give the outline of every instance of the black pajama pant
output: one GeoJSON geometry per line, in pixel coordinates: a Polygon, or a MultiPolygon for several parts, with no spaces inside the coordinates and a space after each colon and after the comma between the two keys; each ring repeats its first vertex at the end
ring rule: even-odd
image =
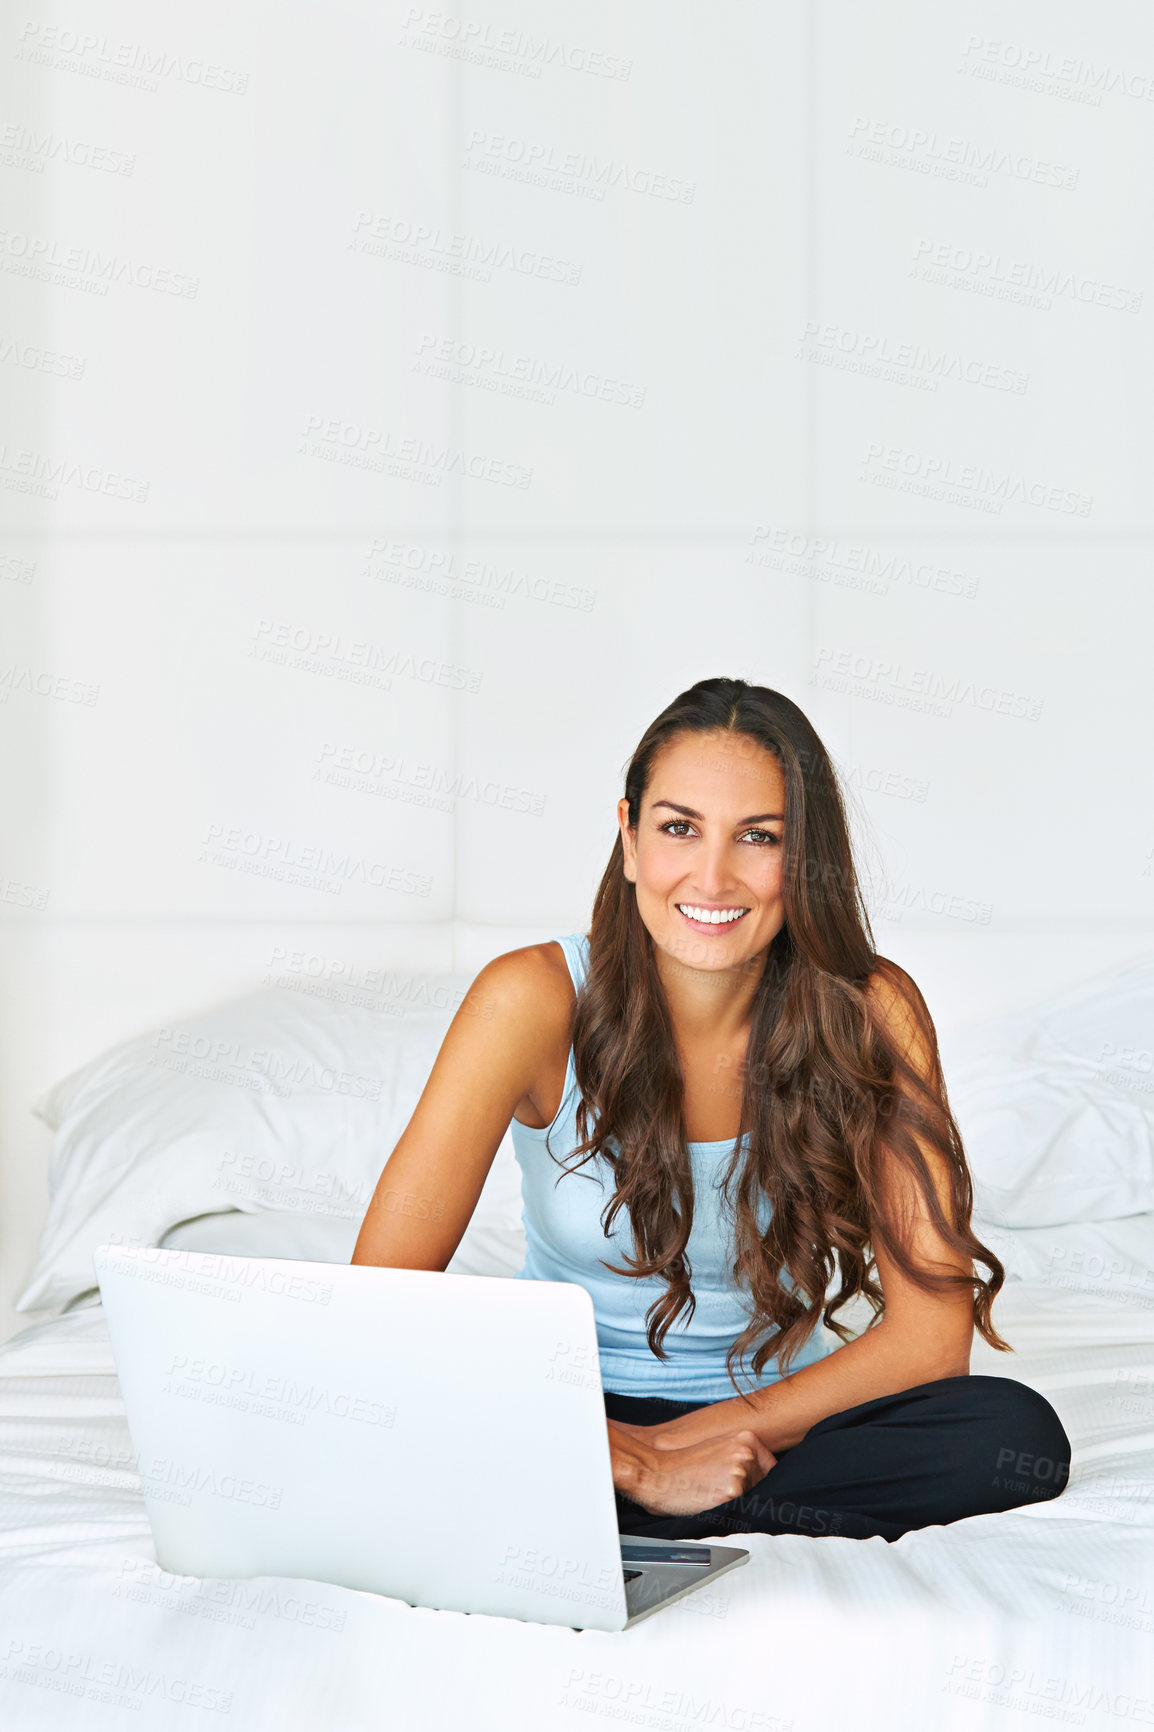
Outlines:
{"type": "MultiPolygon", "coordinates": [[[[617,1492],[619,1531],[633,1535],[689,1539],[743,1532],[897,1539],[909,1531],[1016,1508],[1060,1496],[1070,1473],[1071,1445],[1057,1414],[1042,1395],[1018,1381],[997,1376],[973,1375],[940,1379],[868,1401],[818,1421],[798,1444],[779,1453],[775,1466],[743,1496],[690,1516],[656,1516],[617,1492]]],[[[606,1418],[643,1426],[661,1423],[711,1404],[604,1393],[606,1418]]]]}

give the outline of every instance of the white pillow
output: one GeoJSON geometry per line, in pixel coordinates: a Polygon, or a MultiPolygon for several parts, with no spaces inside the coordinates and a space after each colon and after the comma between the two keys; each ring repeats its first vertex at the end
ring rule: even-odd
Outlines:
{"type": "Polygon", "coordinates": [[[1053,997],[1042,1007],[1023,1047],[1022,1056],[1058,1064],[1072,1062],[1092,1068],[1102,1082],[1133,1096],[1149,1110],[1154,1106],[1154,953],[1144,955],[1053,997]]]}
{"type": "Polygon", "coordinates": [[[1154,1100],[1154,952],[1149,952],[1078,982],[1021,1010],[981,1018],[951,1033],[942,1043],[954,1063],[966,1067],[992,1056],[1062,1066],[1072,1062],[1099,1071],[1102,1080],[1150,1101],[1154,1100]]]}
{"type": "MultiPolygon", "coordinates": [[[[274,1212],[360,1223],[383,1166],[416,1105],[450,1020],[473,978],[448,974],[407,982],[394,1016],[283,988],[268,988],[118,1045],[54,1085],[34,1108],[58,1132],[50,1172],[51,1205],[36,1266],[16,1304],[21,1311],[63,1308],[94,1288],[91,1254],[100,1243],[156,1244],[177,1224],[211,1212],[274,1212]]],[[[977,1216],[994,1225],[1031,1228],[1154,1212],[1154,1094],[1145,1092],[1145,1057],[1154,1045],[1154,957],[1145,957],[1066,992],[1043,1007],[989,1023],[970,1044],[971,1056],[947,1071],[950,1095],[974,1174],[977,1216]]],[[[506,1133],[469,1228],[469,1235],[489,1233],[490,1266],[507,1267],[522,1231],[519,1171],[506,1133]]]]}
{"type": "MultiPolygon", "coordinates": [[[[21,1311],[62,1308],[95,1285],[91,1254],[100,1243],[155,1245],[176,1224],[213,1211],[277,1211],[360,1224],[387,1159],[412,1115],[453,1014],[471,986],[472,976],[422,976],[418,1006],[395,1016],[273,986],[113,1047],[50,1089],[34,1108],[57,1131],[49,1178],[51,1202],[37,1263],[15,1306],[21,1311]]],[[[504,1241],[521,1226],[520,1178],[508,1132],[501,1144],[473,1218],[504,1241]]]]}
{"type": "Polygon", "coordinates": [[[1038,1062],[990,1059],[975,1072],[955,1073],[948,1090],[974,1179],[975,1213],[1008,1227],[1042,1227],[1082,1221],[1112,1220],[1154,1209],[1154,1117],[1125,1094],[1098,1083],[1091,1071],[1070,1065],[1061,1069],[1038,1062]]]}
{"type": "Polygon", "coordinates": [[[1154,1212],[1117,1220],[1028,1229],[1007,1229],[975,1216],[973,1226],[978,1238],[1003,1262],[1008,1281],[1021,1281],[1078,1292],[1154,1314],[1154,1212]]]}
{"type": "MultiPolygon", "coordinates": [[[[308,1261],[349,1263],[360,1229],[360,1220],[263,1210],[257,1213],[227,1212],[204,1215],[173,1227],[160,1241],[166,1247],[225,1255],[303,1259],[308,1261]]],[[[524,1223],[497,1208],[487,1208],[484,1191],[468,1227],[447,1269],[447,1273],[486,1276],[516,1277],[525,1261],[524,1223]]]]}
{"type": "Polygon", "coordinates": [[[1040,1006],[964,1030],[949,1046],[957,1058],[947,1066],[947,1086],[974,1177],[976,1214],[1007,1227],[1027,1228],[1116,1219],[1154,1210],[1154,1075],[1144,1068],[1154,1064],[1154,957],[1146,956],[1073,987],[1040,1006]]]}

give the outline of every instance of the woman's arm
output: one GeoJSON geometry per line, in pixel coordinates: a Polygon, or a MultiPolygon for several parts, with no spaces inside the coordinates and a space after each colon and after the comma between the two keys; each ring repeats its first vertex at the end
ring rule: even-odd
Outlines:
{"type": "MultiPolygon", "coordinates": [[[[973,1330],[972,1293],[961,1287],[947,1294],[928,1294],[906,1278],[893,1261],[875,1248],[875,1259],[885,1305],[882,1319],[855,1340],[760,1391],[715,1403],[657,1427],[625,1428],[657,1448],[681,1448],[739,1430],[751,1430],[773,1452],[795,1446],[820,1419],[873,1399],[945,1377],[968,1375],[973,1330]]],[[[929,1219],[911,1176],[892,1159],[888,1164],[888,1182],[897,1207],[914,1216],[913,1257],[920,1265],[971,1276],[973,1268],[947,1247],[929,1219]]],[[[933,1057],[909,1000],[882,976],[874,975],[867,992],[873,1010],[919,1074],[929,1080],[933,1073],[933,1057]]],[[[918,1138],[945,1213],[949,1218],[949,1184],[943,1161],[918,1138]]]]}
{"type": "Polygon", "coordinates": [[[483,968],[451,1022],[415,1110],[383,1168],[350,1259],[353,1263],[443,1272],[455,1253],[475,1209],[487,1175],[516,1108],[539,1080],[542,1053],[556,1033],[546,962],[533,947],[497,957],[483,968]]]}

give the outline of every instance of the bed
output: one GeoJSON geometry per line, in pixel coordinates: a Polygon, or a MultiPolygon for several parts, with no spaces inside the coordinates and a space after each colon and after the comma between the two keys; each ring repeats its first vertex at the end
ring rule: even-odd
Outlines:
{"type": "MultiPolygon", "coordinates": [[[[1038,1011],[977,1028],[947,1054],[947,1080],[975,1173],[978,1232],[1006,1263],[1009,1278],[993,1314],[1014,1355],[975,1344],[971,1371],[1016,1377],[1047,1395],[1074,1445],[1070,1483],[1060,1499],[909,1534],[898,1541],[744,1535],[750,1564],[629,1631],[614,1635],[434,1610],[319,1582],[271,1577],[242,1581],[174,1576],[157,1567],[90,1257],[104,1241],[346,1261],[379,1169],[414,1104],[464,984],[451,976],[402,1013],[271,988],[114,1048],[60,1083],[36,1104],[55,1132],[51,1209],[35,1269],[18,1303],[34,1320],[0,1349],[0,1720],[6,1731],[125,1727],[361,1728],[582,1729],[601,1721],[670,1731],[822,1732],[827,1728],[1023,1727],[1043,1720],[1095,1729],[1154,1724],[1154,1098],[1148,1065],[1154,1040],[1154,957],[1075,988],[1038,1011]]],[[[504,1143],[450,1272],[515,1275],[523,1246],[516,1167],[504,1143]]],[[[430,1540],[453,1525],[450,1505],[430,1523],[430,1540]]]]}

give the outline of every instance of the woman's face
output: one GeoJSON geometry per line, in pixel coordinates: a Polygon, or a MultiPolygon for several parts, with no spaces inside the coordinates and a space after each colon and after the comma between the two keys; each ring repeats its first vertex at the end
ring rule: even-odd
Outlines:
{"type": "Polygon", "coordinates": [[[618,804],[626,878],[635,884],[640,916],[658,948],[693,968],[733,970],[765,950],[785,922],[782,898],[785,780],[777,758],[746,735],[721,732],[679,734],[657,754],[642,804],[636,833],[630,831],[626,799],[618,804]]]}

